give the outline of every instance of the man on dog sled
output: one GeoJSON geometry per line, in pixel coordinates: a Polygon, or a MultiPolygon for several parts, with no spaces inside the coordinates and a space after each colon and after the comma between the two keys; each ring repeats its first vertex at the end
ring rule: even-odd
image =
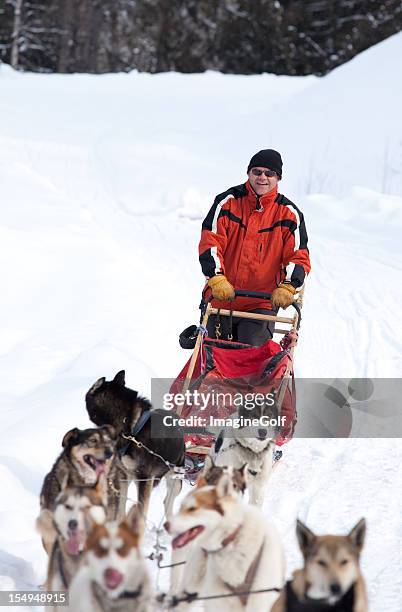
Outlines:
{"type": "MultiPolygon", "coordinates": [[[[307,235],[303,215],[299,209],[283,195],[278,193],[277,186],[282,177],[282,157],[276,150],[266,149],[258,152],[251,159],[247,169],[248,179],[246,183],[230,188],[216,197],[213,205],[202,224],[202,232],[199,248],[199,258],[203,272],[207,279],[207,286],[215,299],[212,303],[213,307],[272,315],[276,315],[279,308],[287,308],[292,302],[310,270],[309,252],[307,246],[307,235]],[[235,298],[235,290],[241,289],[272,294],[271,302],[240,297],[235,298]]],[[[273,336],[274,322],[232,318],[233,340],[259,347],[273,336]]],[[[211,316],[208,323],[208,335],[216,338],[216,327],[219,322],[222,340],[228,337],[230,320],[223,316],[217,323],[216,316],[211,316]]]]}

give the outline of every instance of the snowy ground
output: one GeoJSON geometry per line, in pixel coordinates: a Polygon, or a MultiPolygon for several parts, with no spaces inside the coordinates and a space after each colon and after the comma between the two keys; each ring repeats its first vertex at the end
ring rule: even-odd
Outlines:
{"type": "MultiPolygon", "coordinates": [[[[256,77],[162,74],[45,76],[17,74],[4,65],[0,67],[0,255],[2,275],[0,358],[1,383],[0,390],[0,588],[32,588],[43,581],[47,562],[34,526],[42,480],[59,452],[63,433],[73,426],[88,426],[83,394],[96,379],[126,368],[128,385],[149,394],[151,376],[174,377],[188,357],[178,348],[177,337],[183,327],[197,321],[199,297],[203,281],[196,256],[201,221],[217,192],[245,180],[246,163],[256,150],[271,146],[280,150],[286,163],[280,189],[303,209],[309,233],[313,271],[307,285],[301,338],[296,356],[298,377],[400,377],[402,369],[402,329],[400,322],[402,251],[402,135],[401,130],[402,86],[396,79],[402,48],[402,33],[365,52],[324,78],[256,77]]],[[[284,535],[289,572],[301,564],[293,531],[296,515],[319,532],[346,532],[364,515],[368,522],[368,540],[362,559],[373,611],[401,612],[402,486],[402,442],[397,439],[347,440],[294,440],[286,447],[284,458],[274,473],[264,509],[284,535]]],[[[154,495],[150,521],[160,523],[162,490],[154,495]]]]}

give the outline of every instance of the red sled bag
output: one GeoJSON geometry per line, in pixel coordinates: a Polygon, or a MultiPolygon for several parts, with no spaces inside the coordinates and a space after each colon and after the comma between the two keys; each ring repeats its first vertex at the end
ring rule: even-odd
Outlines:
{"type": "MultiPolygon", "coordinates": [[[[281,344],[271,340],[258,347],[253,347],[232,341],[204,339],[196,361],[189,388],[191,398],[196,390],[203,398],[202,407],[191,402],[181,405],[177,404],[177,409],[184,418],[201,415],[207,422],[211,422],[210,416],[216,419],[227,419],[238,410],[235,399],[239,399],[239,393],[246,397],[275,397],[278,416],[282,417],[279,432],[275,439],[276,445],[282,445],[292,438],[296,422],[296,399],[291,348],[297,340],[297,332],[291,331],[282,339],[281,344]],[[209,402],[204,404],[209,397],[209,402]]],[[[197,433],[186,435],[186,448],[190,449],[194,446],[211,446],[215,440],[213,435],[202,435],[197,433]]],[[[190,358],[170,388],[170,394],[181,394],[190,363],[190,358]]]]}

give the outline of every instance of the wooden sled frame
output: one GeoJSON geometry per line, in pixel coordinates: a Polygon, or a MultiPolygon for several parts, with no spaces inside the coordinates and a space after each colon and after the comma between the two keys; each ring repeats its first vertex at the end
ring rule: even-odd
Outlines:
{"type": "MultiPolygon", "coordinates": [[[[212,298],[208,301],[202,318],[200,331],[198,333],[195,345],[183,385],[182,390],[183,395],[189,388],[201,346],[203,335],[203,331],[206,327],[210,316],[212,315],[240,317],[241,318],[265,321],[275,321],[275,323],[284,323],[290,325],[290,329],[278,328],[275,325],[274,333],[285,335],[293,331],[297,334],[301,321],[301,309],[303,302],[304,286],[299,294],[298,298],[290,305],[295,308],[295,313],[293,317],[286,317],[239,311],[234,310],[220,309],[211,306],[211,302],[212,298]]],[[[288,383],[292,375],[292,367],[294,351],[297,342],[292,342],[289,349],[290,353],[290,359],[283,378],[288,383]]],[[[235,291],[236,297],[253,297],[270,299],[272,295],[260,293],[244,291],[235,291]]],[[[186,449],[186,452],[198,454],[209,454],[211,448],[203,446],[195,446],[186,449]]],[[[286,390],[287,384],[282,384],[277,404],[281,407],[284,396],[286,390]]],[[[177,410],[179,417],[181,414],[181,408],[177,410]]]]}

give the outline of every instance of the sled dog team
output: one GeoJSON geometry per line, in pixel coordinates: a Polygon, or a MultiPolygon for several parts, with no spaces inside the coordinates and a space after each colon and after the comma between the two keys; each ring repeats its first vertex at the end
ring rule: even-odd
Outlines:
{"type": "Polygon", "coordinates": [[[81,430],[74,428],[64,435],[61,453],[43,483],[37,527],[49,557],[46,590],[69,592],[69,607],[54,608],[74,612],[147,612],[160,609],[190,610],[193,606],[208,611],[271,612],[366,612],[368,607],[364,581],[360,569],[359,560],[365,537],[365,522],[363,518],[346,536],[318,536],[298,520],[296,534],[304,560],[304,567],[294,573],[291,581],[285,584],[285,561],[282,543],[277,531],[260,510],[272,464],[273,442],[269,432],[262,427],[256,436],[231,438],[218,437],[213,456],[206,458],[203,475],[199,476],[195,486],[184,498],[177,513],[173,515],[173,503],[181,488],[181,479],[175,478],[174,467],[183,468],[185,452],[183,432],[179,427],[166,427],[163,423],[165,411],[152,409],[151,404],[125,385],[125,373],[121,370],[110,382],[101,377],[86,393],[86,405],[90,419],[97,427],[81,430]],[[157,599],[141,549],[151,492],[163,477],[166,482],[165,529],[172,537],[172,561],[170,594],[163,600],[157,599]],[[136,483],[138,502],[126,513],[127,491],[131,481],[136,483]],[[247,488],[250,504],[244,503],[243,496],[247,488]]]}

